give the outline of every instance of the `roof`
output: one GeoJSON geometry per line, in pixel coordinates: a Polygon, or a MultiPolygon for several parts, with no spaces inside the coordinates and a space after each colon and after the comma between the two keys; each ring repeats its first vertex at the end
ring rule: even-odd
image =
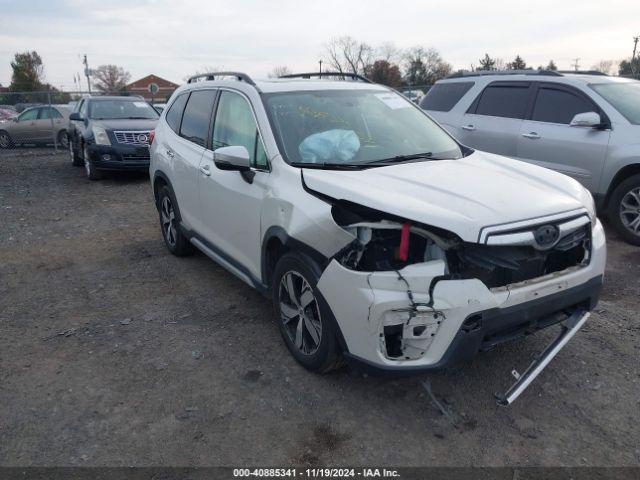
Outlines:
{"type": "Polygon", "coordinates": [[[94,101],[113,100],[124,100],[139,101],[143,98],[137,95],[132,96],[130,95],[128,96],[96,96],[86,97],[86,100],[94,101]]]}
{"type": "Polygon", "coordinates": [[[515,71],[482,71],[474,75],[475,72],[464,72],[461,74],[455,74],[438,81],[437,83],[446,82],[473,81],[481,80],[486,82],[498,80],[509,81],[539,81],[561,83],[572,83],[579,82],[587,84],[590,83],[602,83],[627,82],[633,80],[622,77],[611,76],[599,73],[589,72],[554,72],[532,70],[531,72],[515,71]]]}
{"type": "Polygon", "coordinates": [[[179,85],[175,83],[153,74],[151,74],[134,81],[125,86],[129,89],[146,89],[149,84],[153,83],[157,84],[160,89],[166,89],[170,88],[173,89],[178,88],[179,85]]]}

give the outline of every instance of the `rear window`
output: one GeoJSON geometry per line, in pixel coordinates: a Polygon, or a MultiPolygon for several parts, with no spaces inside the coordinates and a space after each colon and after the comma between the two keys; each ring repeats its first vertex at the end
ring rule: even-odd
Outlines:
{"type": "Polygon", "coordinates": [[[448,82],[435,85],[431,87],[420,103],[420,108],[427,110],[446,112],[450,111],[457,103],[470,89],[474,84],[474,82],[448,82]]]}
{"type": "Polygon", "coordinates": [[[179,133],[180,125],[185,105],[188,98],[188,94],[186,93],[177,97],[176,99],[167,113],[165,119],[170,127],[174,132],[179,133]]]}
{"type": "Polygon", "coordinates": [[[200,90],[192,92],[185,108],[180,129],[180,135],[190,141],[202,146],[206,144],[216,91],[212,90],[200,90]]]}
{"type": "Polygon", "coordinates": [[[490,85],[483,91],[477,103],[476,111],[471,113],[482,115],[509,118],[516,118],[521,119],[525,116],[529,95],[529,84],[521,86],[509,85],[490,85]]]}
{"type": "Polygon", "coordinates": [[[594,106],[585,99],[577,95],[565,90],[543,87],[538,90],[538,92],[532,116],[532,120],[536,121],[563,124],[569,124],[576,114],[583,113],[595,110],[594,106]]]}

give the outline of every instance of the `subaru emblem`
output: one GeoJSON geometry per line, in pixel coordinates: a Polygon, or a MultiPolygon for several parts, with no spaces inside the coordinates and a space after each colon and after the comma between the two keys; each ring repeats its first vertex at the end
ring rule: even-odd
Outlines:
{"type": "Polygon", "coordinates": [[[538,248],[543,249],[549,249],[555,245],[559,238],[559,230],[556,226],[552,225],[545,225],[538,228],[534,231],[534,237],[538,248]]]}

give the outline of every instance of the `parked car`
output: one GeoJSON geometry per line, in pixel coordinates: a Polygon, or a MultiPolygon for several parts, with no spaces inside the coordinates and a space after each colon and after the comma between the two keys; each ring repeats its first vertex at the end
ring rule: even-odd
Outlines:
{"type": "Polygon", "coordinates": [[[421,90],[403,90],[401,93],[410,100],[415,103],[419,103],[422,98],[423,98],[424,94],[425,93],[421,90]]]}
{"type": "Polygon", "coordinates": [[[66,107],[57,106],[45,106],[28,108],[18,115],[0,124],[0,148],[11,148],[25,144],[53,144],[54,140],[65,149],[68,145],[66,130],[70,112],[66,107]]]}
{"type": "Polygon", "coordinates": [[[424,109],[462,143],[474,148],[515,158],[559,171],[580,181],[593,195],[599,210],[607,215],[619,234],[629,243],[640,245],[640,104],[640,81],[603,75],[596,72],[584,73],[563,73],[548,71],[521,72],[477,72],[459,73],[435,83],[420,104],[424,109]]]}
{"type": "Polygon", "coordinates": [[[76,166],[84,166],[88,179],[95,180],[101,178],[104,171],[149,171],[149,139],[160,115],[147,103],[138,97],[124,96],[82,97],[71,116],[69,124],[69,148],[72,164],[76,166]]]}
{"type": "Polygon", "coordinates": [[[164,241],[171,254],[187,255],[194,245],[245,282],[272,298],[283,339],[295,359],[308,369],[324,372],[339,365],[341,357],[366,368],[391,372],[416,372],[439,368],[570,317],[572,335],[597,302],[605,266],[605,238],[590,193],[575,180],[550,170],[467,148],[456,141],[407,98],[386,87],[362,81],[334,81],[293,78],[255,82],[244,73],[212,74],[192,79],[174,93],[157,126],[151,146],[150,173],[164,241]]]}

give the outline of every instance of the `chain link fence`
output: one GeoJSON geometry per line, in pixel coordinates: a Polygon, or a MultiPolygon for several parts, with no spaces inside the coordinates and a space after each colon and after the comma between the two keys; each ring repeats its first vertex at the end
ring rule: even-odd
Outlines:
{"type": "Polygon", "coordinates": [[[69,116],[78,100],[85,92],[33,91],[31,92],[0,92],[0,159],[3,155],[36,154],[52,154],[66,150],[68,146],[67,129],[69,121],[69,116]]]}

